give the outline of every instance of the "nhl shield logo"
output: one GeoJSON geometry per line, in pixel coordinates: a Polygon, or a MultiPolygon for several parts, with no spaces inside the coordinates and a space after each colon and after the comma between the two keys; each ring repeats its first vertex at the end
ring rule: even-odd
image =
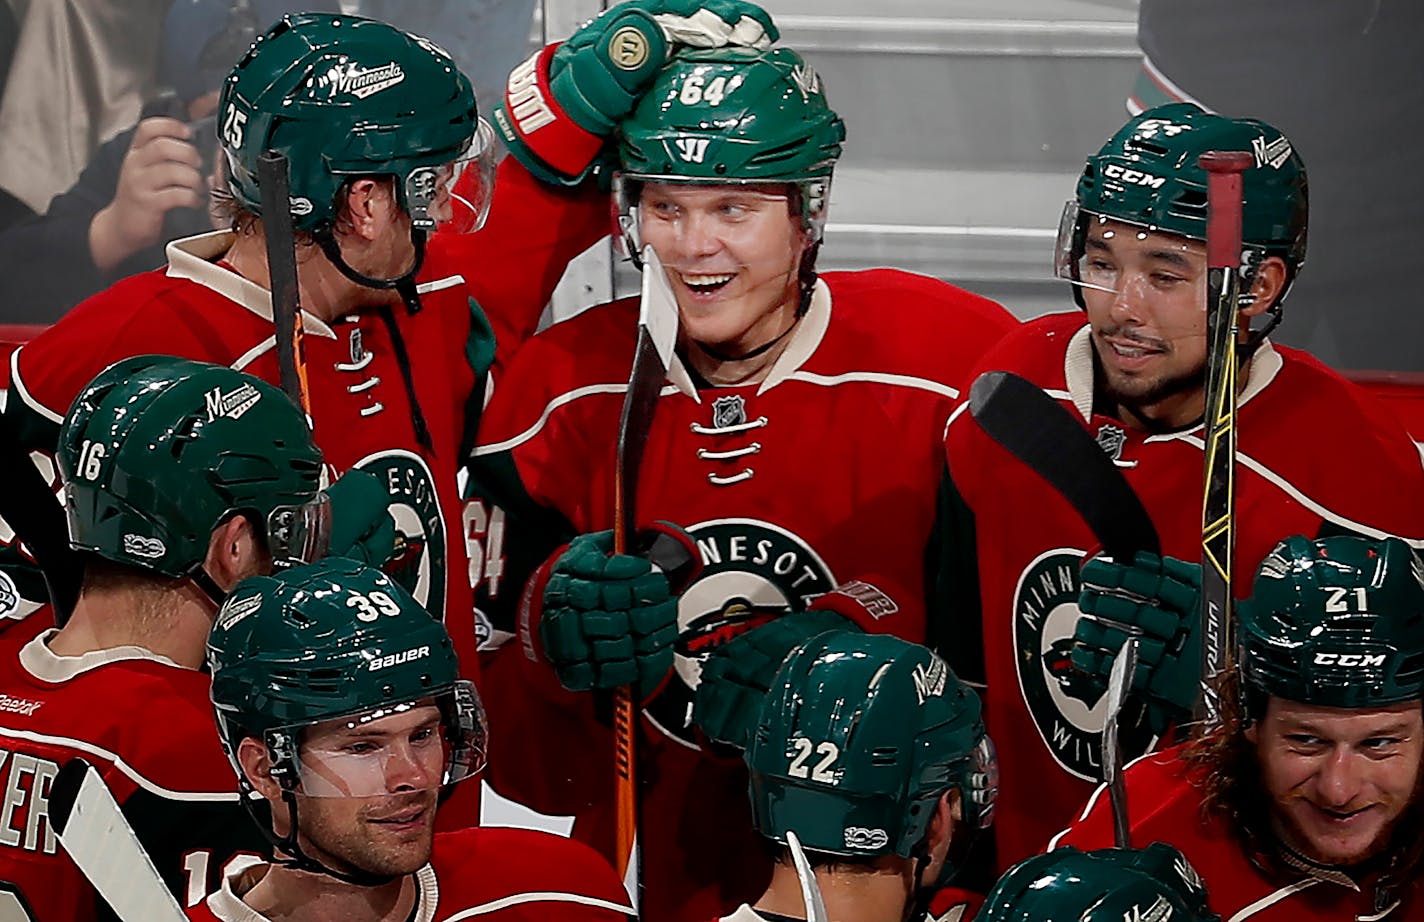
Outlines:
{"type": "Polygon", "coordinates": [[[1122,428],[1109,424],[1104,424],[1098,431],[1096,438],[1097,443],[1114,462],[1120,461],[1126,440],[1126,433],[1122,428]]]}
{"type": "MultiPolygon", "coordinates": [[[[1070,547],[1044,552],[1025,569],[1014,592],[1013,629],[1019,685],[1031,717],[1047,749],[1064,770],[1087,781],[1101,782],[1101,735],[1107,708],[1105,691],[1070,665],[1074,630],[1081,613],[1076,604],[1079,592],[1079,568],[1084,552],[1070,547]]],[[[1156,741],[1139,710],[1130,702],[1119,727],[1125,762],[1150,750],[1156,741]]]]}
{"type": "Polygon", "coordinates": [[[792,611],[803,610],[811,600],[835,587],[836,581],[826,564],[802,538],[771,523],[750,519],[720,519],[693,525],[687,529],[697,546],[704,567],[700,576],[679,598],[677,613],[679,636],[674,645],[674,673],[663,689],[645,707],[645,714],[664,735],[690,748],[699,749],[691,720],[694,691],[700,681],[702,661],[718,647],[752,629],[792,611]]]}
{"type": "Polygon", "coordinates": [[[744,397],[738,395],[715,397],[712,407],[712,423],[715,428],[729,428],[747,423],[744,397]]]}

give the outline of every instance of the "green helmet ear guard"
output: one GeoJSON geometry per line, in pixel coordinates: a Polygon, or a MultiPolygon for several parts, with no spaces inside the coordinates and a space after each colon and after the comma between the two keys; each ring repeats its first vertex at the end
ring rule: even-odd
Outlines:
{"type": "Polygon", "coordinates": [[[922,856],[927,831],[942,796],[951,789],[959,790],[963,824],[973,830],[990,825],[997,788],[997,762],[982,722],[979,698],[931,650],[891,636],[832,631],[815,637],[792,652],[779,669],[763,705],[745,759],[750,770],[750,794],[756,828],[764,836],[785,844],[787,831],[795,831],[808,850],[843,856],[897,855],[906,858],[922,856]]]}
{"type": "Polygon", "coordinates": [[[1424,568],[1415,552],[1400,538],[1371,539],[1349,535],[1312,540],[1295,535],[1280,543],[1260,564],[1250,597],[1238,607],[1237,656],[1250,716],[1259,717],[1267,695],[1325,707],[1368,708],[1424,699],[1424,568]]]}
{"type": "Polygon", "coordinates": [[[95,377],[76,398],[61,428],[56,460],[63,479],[71,545],[115,562],[176,578],[199,576],[214,528],[235,515],[249,516],[278,562],[312,560],[326,551],[320,527],[301,529],[308,538],[299,549],[286,540],[294,522],[320,522],[325,505],[319,491],[323,462],[302,414],[278,388],[228,367],[164,356],[139,356],[119,361],[95,377]]]}
{"type": "Polygon", "coordinates": [[[796,189],[803,224],[813,242],[821,240],[833,171],[845,138],[844,122],[828,105],[819,74],[795,51],[786,47],[760,51],[738,46],[682,50],[670,60],[619,131],[620,172],[615,187],[626,244],[633,256],[641,252],[636,211],[641,184],[648,181],[695,184],[786,184],[796,189]]]}
{"type": "Polygon", "coordinates": [[[1011,868],[993,887],[974,922],[1052,922],[1070,919],[1080,922],[1117,922],[1156,919],[1177,922],[1220,922],[1220,917],[1210,909],[1201,876],[1176,848],[1159,841],[1141,849],[1106,849],[1084,852],[1069,845],[1028,859],[1011,868]]]}
{"type": "MultiPolygon", "coordinates": [[[[1068,203],[1061,223],[1055,261],[1058,276],[1076,281],[1075,268],[1082,257],[1090,218],[1118,220],[1155,231],[1205,241],[1207,213],[1207,172],[1198,165],[1198,156],[1210,150],[1251,151],[1256,165],[1243,173],[1242,243],[1255,262],[1265,256],[1280,256],[1287,266],[1287,284],[1277,301],[1282,299],[1306,257],[1308,213],[1308,187],[1305,164],[1281,131],[1260,120],[1219,116],[1190,103],[1173,103],[1151,108],[1132,118],[1087,160],[1078,181],[1075,200],[1068,203]]],[[[1081,291],[1075,286],[1074,296],[1083,307],[1081,291]]]]}
{"type": "Polygon", "coordinates": [[[487,153],[493,134],[479,118],[472,86],[445,51],[431,41],[368,18],[331,13],[289,13],[262,34],[235,66],[222,86],[218,114],[219,136],[228,159],[230,191],[245,208],[261,214],[257,159],[268,149],[285,154],[289,160],[293,226],[305,232],[328,228],[336,218],[336,195],[348,178],[365,175],[392,175],[399,204],[411,217],[415,230],[432,230],[435,220],[425,212],[442,167],[468,156],[487,153]]]}

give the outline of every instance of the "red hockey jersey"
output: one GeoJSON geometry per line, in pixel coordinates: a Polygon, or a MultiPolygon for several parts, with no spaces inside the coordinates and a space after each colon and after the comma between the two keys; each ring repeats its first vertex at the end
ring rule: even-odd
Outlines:
{"type": "MultiPolygon", "coordinates": [[[[544,305],[568,261],[605,231],[606,210],[597,196],[554,190],[534,180],[510,157],[501,166],[489,224],[477,235],[431,238],[418,284],[423,309],[413,315],[397,302],[389,309],[409,357],[413,387],[431,438],[426,446],[416,438],[411,404],[390,331],[379,310],[369,308],[328,323],[304,313],[305,349],[315,439],[335,472],[361,467],[385,481],[408,554],[388,569],[435,615],[445,617],[461,660],[474,670],[477,644],[457,471],[467,423],[467,403],[492,358],[496,373],[516,345],[533,333],[544,305]]],[[[9,407],[33,448],[52,450],[61,418],[80,389],[100,370],[126,356],[154,353],[178,355],[230,366],[276,383],[278,374],[269,292],[217,263],[233,239],[226,232],[170,243],[168,268],[127,278],[85,302],[14,354],[9,407]]]]}
{"type": "MultiPolygon", "coordinates": [[[[983,679],[988,727],[1002,754],[996,832],[1000,868],[1040,851],[1056,829],[1063,827],[1100,779],[1100,741],[1106,697],[1085,684],[1069,666],[1081,559],[1097,542],[1080,517],[1050,486],[991,439],[965,411],[948,426],[946,448],[953,485],[972,515],[973,548],[951,548],[944,578],[961,587],[977,587],[983,611],[966,602],[951,634],[966,641],[947,650],[956,672],[970,680],[983,679]]],[[[1317,535],[1344,532],[1424,537],[1424,477],[1419,454],[1399,423],[1371,396],[1303,353],[1265,343],[1255,355],[1239,402],[1236,498],[1236,594],[1246,596],[1257,565],[1280,539],[1293,534],[1317,535]]],[[[1035,319],[1005,339],[980,369],[1013,371],[1041,386],[1083,422],[1133,486],[1157,526],[1164,554],[1194,561],[1199,555],[1203,452],[1200,428],[1151,436],[1094,410],[1092,344],[1081,312],[1035,319]]],[[[1156,742],[1141,721],[1121,727],[1128,758],[1147,752],[1156,742]]]]}
{"type": "Polygon", "coordinates": [[[44,644],[51,630],[19,649],[7,645],[0,661],[0,769],[6,793],[0,829],[0,918],[44,922],[80,922],[113,917],[58,843],[47,813],[49,788],[57,772],[70,758],[83,757],[97,767],[164,879],[181,904],[194,905],[216,884],[222,864],[238,850],[264,851],[265,841],[238,801],[234,771],[222,750],[207,694],[207,677],[135,646],[71,657],[55,656],[44,644]]]}
{"type": "MultiPolygon", "coordinates": [[[[878,601],[866,629],[925,639],[926,550],[935,538],[935,496],[943,477],[942,434],[967,370],[1014,322],[1001,307],[935,280],[891,270],[825,274],[787,348],[760,384],[699,390],[680,361],[669,372],[646,443],[636,501],[640,524],[666,519],[688,529],[700,549],[704,572],[681,596],[674,677],[643,711],[645,917],[666,922],[713,917],[759,895],[769,869],[750,823],[745,774],[739,759],[716,760],[699,751],[689,713],[703,655],[735,635],[794,609],[843,582],[862,579],[878,601]]],[[[563,518],[564,534],[545,534],[539,557],[570,534],[611,527],[616,432],[636,337],[638,304],[624,300],[586,312],[539,335],[524,348],[495,395],[483,420],[473,478],[502,497],[522,494],[563,518]]],[[[546,812],[578,814],[574,835],[611,850],[612,799],[611,736],[593,714],[589,695],[536,701],[507,675],[526,661],[513,643],[486,667],[497,746],[495,787],[546,812]]],[[[554,681],[546,665],[526,664],[533,683],[554,681]]],[[[523,580],[506,578],[505,596],[516,596],[523,580]]]]}
{"type": "MultiPolygon", "coordinates": [[[[1130,810],[1130,828],[1134,845],[1163,841],[1177,847],[1202,876],[1207,888],[1210,905],[1225,921],[1240,922],[1313,922],[1317,920],[1357,920],[1361,922],[1404,922],[1424,917],[1424,887],[1417,882],[1404,893],[1377,893],[1370,879],[1360,883],[1343,874],[1323,873],[1282,880],[1269,880],[1252,864],[1223,820],[1202,818],[1202,794],[1193,782],[1190,767],[1178,757],[1181,746],[1143,757],[1127,768],[1124,775],[1130,810]]],[[[1110,801],[1102,786],[1076,821],[1053,840],[1052,845],[1073,845],[1082,849],[1110,848],[1114,843],[1110,801]]]]}
{"type": "MultiPolygon", "coordinates": [[[[623,922],[636,916],[611,866],[587,846],[549,834],[520,829],[485,827],[437,834],[430,863],[415,873],[418,900],[410,918],[416,922],[477,919],[504,922],[623,922]]],[[[225,876],[221,887],[203,903],[188,909],[188,918],[197,922],[266,922],[264,917],[252,911],[239,897],[266,871],[254,861],[235,864],[225,876]]]]}

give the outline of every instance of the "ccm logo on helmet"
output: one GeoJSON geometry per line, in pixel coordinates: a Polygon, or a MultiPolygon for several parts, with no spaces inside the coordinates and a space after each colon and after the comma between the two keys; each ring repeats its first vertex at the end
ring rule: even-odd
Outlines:
{"type": "Polygon", "coordinates": [[[376,671],[397,665],[428,657],[431,653],[428,645],[377,658],[371,661],[367,671],[376,671]]]}
{"type": "Polygon", "coordinates": [[[1384,666],[1387,654],[1354,654],[1316,653],[1314,659],[1314,665],[1335,665],[1347,667],[1361,667],[1384,666]]]}
{"type": "Polygon", "coordinates": [[[1103,173],[1106,177],[1120,180],[1125,183],[1149,187],[1155,189],[1161,187],[1165,182],[1165,177],[1160,177],[1134,169],[1126,168],[1116,164],[1108,164],[1103,167],[1103,173]]]}

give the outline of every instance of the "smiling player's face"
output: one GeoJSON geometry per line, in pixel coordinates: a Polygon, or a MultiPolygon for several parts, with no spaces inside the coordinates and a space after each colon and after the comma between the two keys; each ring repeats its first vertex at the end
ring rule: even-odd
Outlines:
{"type": "Polygon", "coordinates": [[[791,215],[786,185],[706,185],[647,183],[640,196],[640,234],[662,259],[678,303],[683,331],[691,339],[735,354],[769,341],[786,328],[799,306],[798,270],[808,242],[798,220],[791,215]]]}
{"type": "Polygon", "coordinates": [[[1271,697],[1262,720],[1246,734],[1255,745],[1263,782],[1288,845],[1314,861],[1330,865],[1357,865],[1386,849],[1394,828],[1419,791],[1421,754],[1424,750],[1424,718],[1419,701],[1367,710],[1316,707],[1271,697]]]}

